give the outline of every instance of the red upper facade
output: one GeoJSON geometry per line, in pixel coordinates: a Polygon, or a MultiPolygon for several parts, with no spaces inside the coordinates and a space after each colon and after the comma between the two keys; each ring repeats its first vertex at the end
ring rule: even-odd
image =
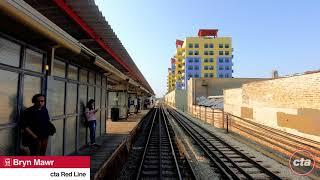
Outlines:
{"type": "Polygon", "coordinates": [[[218,29],[199,29],[198,35],[199,37],[208,36],[212,36],[216,38],[218,35],[218,29]]]}
{"type": "Polygon", "coordinates": [[[182,48],[182,46],[184,42],[185,41],[179,40],[177,38],[176,43],[176,47],[181,46],[182,48]]]}

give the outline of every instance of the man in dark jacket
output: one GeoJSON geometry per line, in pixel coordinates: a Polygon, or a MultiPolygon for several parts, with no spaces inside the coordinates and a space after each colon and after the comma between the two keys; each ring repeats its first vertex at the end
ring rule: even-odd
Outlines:
{"type": "Polygon", "coordinates": [[[48,138],[51,133],[52,136],[52,129],[49,116],[48,111],[45,106],[45,96],[41,94],[37,94],[33,96],[32,101],[34,105],[24,110],[22,114],[21,123],[21,128],[23,132],[22,137],[22,142],[24,145],[29,147],[30,153],[30,154],[35,156],[40,155],[45,155],[48,141],[48,138]]]}

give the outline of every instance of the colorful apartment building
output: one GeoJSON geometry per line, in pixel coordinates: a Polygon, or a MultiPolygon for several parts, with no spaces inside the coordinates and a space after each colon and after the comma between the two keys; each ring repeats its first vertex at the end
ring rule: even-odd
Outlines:
{"type": "Polygon", "coordinates": [[[232,41],[231,37],[218,37],[218,29],[200,29],[197,37],[188,37],[183,40],[176,40],[176,51],[174,56],[176,68],[174,73],[175,77],[175,89],[186,89],[188,79],[193,78],[232,78],[233,69],[232,71],[233,61],[232,63],[233,56],[232,54],[233,50],[232,45],[232,41]]]}

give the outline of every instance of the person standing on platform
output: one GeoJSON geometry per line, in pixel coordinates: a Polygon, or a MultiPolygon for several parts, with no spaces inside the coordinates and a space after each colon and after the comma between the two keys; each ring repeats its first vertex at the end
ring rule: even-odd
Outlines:
{"type": "Polygon", "coordinates": [[[96,114],[98,110],[99,109],[95,109],[95,101],[92,99],[90,99],[87,104],[85,112],[86,119],[88,122],[88,124],[90,132],[90,146],[100,146],[95,143],[96,126],[96,114]]]}
{"type": "Polygon", "coordinates": [[[32,97],[32,102],[34,105],[24,110],[22,114],[20,124],[21,122],[22,136],[22,144],[28,147],[30,151],[30,155],[35,156],[44,156],[46,153],[47,145],[48,141],[48,137],[53,135],[56,131],[55,127],[50,121],[48,111],[45,106],[45,96],[41,94],[37,94],[32,97]]]}

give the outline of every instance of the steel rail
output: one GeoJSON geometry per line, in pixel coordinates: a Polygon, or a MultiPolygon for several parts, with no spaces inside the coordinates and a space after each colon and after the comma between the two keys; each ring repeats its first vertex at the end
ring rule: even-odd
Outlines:
{"type": "MultiPolygon", "coordinates": [[[[176,115],[175,116],[181,125],[184,124],[184,126],[188,126],[190,131],[190,129],[191,129],[201,137],[204,139],[201,141],[207,141],[205,142],[209,144],[226,159],[238,170],[247,178],[250,179],[254,179],[251,175],[246,172],[233,161],[211,142],[207,140],[204,136],[188,123],[182,120],[186,120],[191,123],[195,126],[199,128],[203,131],[222,144],[234,152],[242,158],[246,160],[253,165],[258,169],[273,179],[280,179],[279,177],[261,165],[233,147],[222,140],[209,131],[204,128],[193,122],[188,118],[182,114],[176,111],[175,110],[176,115]]],[[[198,138],[197,138],[199,142],[202,139],[198,138]]],[[[169,111],[174,113],[173,110],[169,111]]],[[[234,175],[233,171],[232,172],[234,175]]]]}
{"type": "Polygon", "coordinates": [[[158,109],[156,109],[154,115],[153,119],[152,120],[152,125],[151,125],[147,140],[146,146],[145,146],[143,154],[140,165],[139,166],[138,172],[136,178],[138,180],[140,177],[141,172],[143,164],[145,159],[146,151],[147,151],[150,140],[150,139],[152,132],[156,116],[157,116],[157,113],[158,109]]]}

